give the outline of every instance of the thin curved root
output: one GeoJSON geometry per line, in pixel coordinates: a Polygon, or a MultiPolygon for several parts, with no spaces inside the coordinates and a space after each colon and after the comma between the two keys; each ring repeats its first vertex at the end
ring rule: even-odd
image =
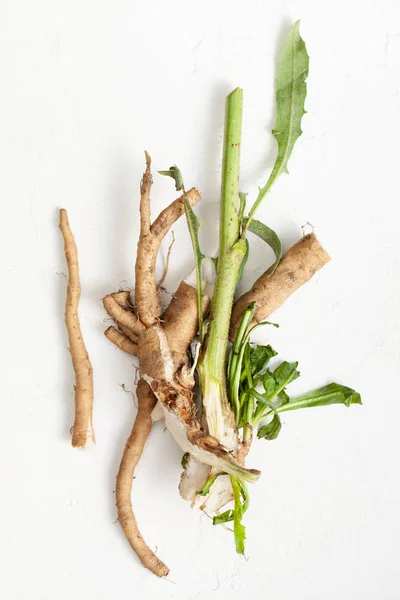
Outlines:
{"type": "Polygon", "coordinates": [[[146,544],[139,530],[135,516],[133,512],[131,499],[132,483],[135,469],[143,451],[144,446],[152,427],[151,413],[155,406],[157,401],[148,384],[142,378],[138,384],[137,390],[138,404],[138,412],[130,435],[127,441],[117,477],[116,496],[116,503],[118,511],[118,520],[131,546],[144,566],[160,577],[168,575],[169,569],[146,544]]]}

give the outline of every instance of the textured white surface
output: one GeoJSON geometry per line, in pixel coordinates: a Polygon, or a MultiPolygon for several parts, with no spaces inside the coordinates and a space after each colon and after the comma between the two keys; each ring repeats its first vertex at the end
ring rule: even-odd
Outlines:
{"type": "MultiPolygon", "coordinates": [[[[400,245],[398,215],[400,100],[400,8],[398,0],[351,0],[187,1],[3,0],[0,5],[0,141],[1,177],[0,264],[2,332],[0,452],[1,472],[1,596],[8,600],[208,599],[399,600],[399,425],[400,245]],[[278,46],[290,22],[300,17],[311,61],[305,130],[290,163],[290,176],[281,178],[259,215],[281,234],[286,248],[301,235],[300,226],[309,220],[333,258],[332,263],[274,315],[282,328],[267,333],[283,357],[299,361],[303,377],[292,386],[299,392],[334,380],[352,385],[363,394],[364,407],[337,407],[287,414],[280,438],[272,443],[259,442],[251,454],[248,465],[261,468],[264,475],[252,490],[252,505],[247,518],[247,561],[235,555],[231,536],[194,512],[177,495],[180,454],[161,424],[156,424],[134,482],[134,505],[145,537],[172,569],[168,581],[159,581],[137,563],[115,521],[114,491],[117,466],[135,411],[131,396],[118,385],[133,386],[132,360],[112,348],[105,338],[101,297],[125,280],[131,285],[138,229],[137,200],[145,147],[153,156],[155,170],[179,163],[188,184],[200,187],[204,198],[198,212],[211,232],[201,236],[206,251],[215,250],[224,96],[238,84],[245,89],[242,189],[254,195],[258,183],[264,182],[276,153],[270,131],[274,113],[273,82],[278,46]],[[82,325],[95,369],[95,423],[98,445],[86,451],[73,451],[68,442],[72,419],[73,378],[63,320],[66,270],[57,222],[59,206],[67,207],[80,252],[83,295],[81,306],[82,325]]],[[[171,291],[191,267],[191,255],[184,223],[178,224],[167,287],[171,291]]],[[[175,195],[171,181],[156,177],[153,191],[154,215],[175,195]]],[[[271,258],[261,243],[255,242],[248,284],[271,258]]]]}

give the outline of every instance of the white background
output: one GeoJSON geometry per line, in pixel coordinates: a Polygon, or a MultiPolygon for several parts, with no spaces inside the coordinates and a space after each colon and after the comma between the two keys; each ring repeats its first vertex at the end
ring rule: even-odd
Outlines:
{"type": "MultiPolygon", "coordinates": [[[[283,600],[399,600],[398,578],[400,478],[399,474],[400,254],[398,203],[400,104],[400,6],[397,0],[188,1],[2,0],[0,7],[0,144],[1,350],[1,596],[8,600],[61,600],[249,598],[283,600]],[[290,24],[299,17],[311,59],[304,133],[289,164],[290,174],[281,178],[260,211],[260,217],[279,232],[286,248],[301,236],[301,225],[309,220],[334,260],[273,316],[281,327],[267,336],[285,359],[299,361],[303,377],[291,387],[294,394],[337,380],[362,392],[363,407],[335,406],[285,415],[283,431],[277,441],[256,443],[248,465],[262,469],[262,479],[251,489],[252,505],[245,522],[247,530],[246,560],[235,555],[232,536],[186,505],[177,492],[181,453],[159,423],[154,429],[134,481],[134,507],[145,538],[172,570],[167,580],[158,580],[139,565],[115,520],[115,474],[135,412],[132,396],[122,391],[120,384],[133,388],[133,360],[113,348],[105,338],[101,297],[123,285],[132,286],[138,227],[138,187],[143,167],[143,149],[153,154],[154,171],[178,163],[188,184],[198,186],[204,197],[197,210],[204,222],[202,245],[209,254],[216,249],[216,239],[224,96],[239,84],[245,91],[241,188],[253,197],[271,169],[277,148],[270,132],[274,119],[274,76],[279,45],[290,24]],[[58,225],[58,208],[67,206],[80,253],[83,294],[81,305],[82,326],[94,367],[96,446],[84,451],[71,449],[69,431],[73,416],[73,377],[63,319],[66,269],[58,225]]],[[[191,252],[184,221],[175,227],[176,241],[166,287],[172,292],[191,266],[191,252]]],[[[245,288],[265,269],[273,257],[261,242],[254,241],[245,288]]],[[[154,216],[174,197],[173,182],[156,176],[152,195],[154,216]]]]}

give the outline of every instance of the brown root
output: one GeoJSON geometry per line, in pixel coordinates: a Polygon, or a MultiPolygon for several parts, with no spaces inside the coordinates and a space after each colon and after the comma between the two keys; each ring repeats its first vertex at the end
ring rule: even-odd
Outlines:
{"type": "Polygon", "coordinates": [[[132,355],[137,356],[137,345],[127,337],[123,334],[118,331],[115,327],[111,326],[104,332],[105,336],[116,346],[125,352],[132,355]]]}
{"type": "Polygon", "coordinates": [[[65,318],[68,334],[72,361],[76,379],[75,390],[75,417],[72,438],[72,447],[84,447],[89,437],[95,440],[92,424],[93,398],[93,370],[81,332],[78,310],[81,289],[80,285],[78,256],[77,247],[69,223],[66,209],[60,209],[60,229],[63,236],[65,247],[65,254],[68,267],[68,285],[65,314],[65,318]]]}
{"type": "Polygon", "coordinates": [[[119,303],[115,297],[116,294],[109,294],[103,298],[103,305],[106,311],[116,322],[129,330],[136,335],[140,335],[145,329],[144,325],[139,320],[137,316],[127,308],[125,308],[119,303]]]}
{"type": "Polygon", "coordinates": [[[251,289],[237,300],[232,310],[230,333],[230,339],[233,340],[239,326],[244,311],[251,302],[256,301],[254,317],[251,325],[253,325],[265,319],[284,303],[289,296],[312,277],[316,272],[329,262],[330,258],[313,233],[305,236],[285,253],[274,273],[269,277],[269,269],[256,281],[251,289]]]}
{"type": "MultiPolygon", "coordinates": [[[[150,191],[152,181],[150,167],[151,161],[150,157],[146,152],[146,167],[141,186],[140,214],[141,226],[135,269],[135,302],[137,314],[141,322],[147,327],[154,325],[160,319],[162,311],[158,285],[156,279],[156,261],[161,242],[173,224],[184,212],[184,195],[177,199],[161,212],[158,217],[150,227],[150,191]]],[[[198,202],[200,198],[198,191],[193,188],[187,192],[187,198],[192,206],[198,202]]]]}
{"type": "Polygon", "coordinates": [[[130,293],[129,291],[120,291],[112,294],[113,297],[116,301],[122,308],[129,309],[131,308],[131,304],[130,293]]]}
{"type": "Polygon", "coordinates": [[[141,456],[146,441],[150,433],[152,426],[151,414],[157,401],[148,384],[142,378],[137,386],[138,411],[132,431],[127,441],[117,478],[116,495],[116,503],[118,511],[118,520],[131,546],[144,566],[151,570],[154,574],[160,577],[168,575],[169,569],[154,553],[146,544],[139,530],[132,508],[131,496],[132,484],[135,468],[141,456]]]}
{"type": "MultiPolygon", "coordinates": [[[[166,336],[173,361],[175,370],[177,370],[187,363],[187,351],[190,344],[196,335],[198,328],[197,289],[182,280],[163,316],[163,329],[166,336]]],[[[203,306],[203,311],[207,312],[210,302],[209,298],[205,296],[203,306]]]]}
{"type": "MultiPolygon", "coordinates": [[[[146,168],[141,184],[140,217],[140,234],[136,260],[135,305],[136,315],[131,309],[129,294],[122,292],[106,296],[103,300],[104,307],[124,335],[120,334],[113,326],[106,331],[106,336],[123,349],[129,348],[137,354],[142,375],[137,391],[139,408],[132,432],[126,446],[117,480],[117,504],[120,523],[128,540],[144,565],[159,576],[166,576],[169,570],[146,545],[138,529],[131,502],[132,481],[134,470],[152,426],[151,414],[158,400],[147,382],[153,373],[155,386],[159,381],[159,392],[165,405],[177,398],[181,411],[192,425],[197,423],[196,419],[192,422],[190,418],[196,411],[192,396],[194,381],[188,362],[187,351],[198,329],[197,300],[196,290],[187,284],[181,284],[170,308],[165,312],[165,332],[160,320],[162,310],[156,278],[156,260],[161,243],[171,226],[184,212],[184,196],[180,197],[169,205],[151,225],[150,216],[150,193],[152,181],[150,167],[150,157],[146,152],[146,168]],[[169,341],[173,347],[174,359],[169,346],[169,341]]],[[[196,445],[211,446],[211,452],[227,452],[217,442],[205,433],[201,434],[193,426],[190,433],[196,445]]],[[[192,207],[201,198],[197,190],[191,189],[186,195],[192,207]]]]}

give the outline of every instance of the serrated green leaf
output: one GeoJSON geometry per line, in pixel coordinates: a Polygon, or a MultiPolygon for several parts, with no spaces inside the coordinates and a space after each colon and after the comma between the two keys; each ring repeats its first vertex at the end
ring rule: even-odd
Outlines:
{"type": "Polygon", "coordinates": [[[271,266],[268,271],[268,276],[272,275],[277,267],[282,256],[282,245],[280,240],[277,234],[270,228],[264,224],[260,221],[253,219],[249,225],[249,230],[260,238],[271,247],[275,254],[276,260],[271,266]]]}
{"type": "Polygon", "coordinates": [[[304,107],[306,95],[306,85],[305,81],[308,75],[309,59],[305,44],[300,35],[299,30],[300,21],[297,21],[290,29],[283,43],[278,63],[276,83],[276,94],[277,116],[273,132],[278,144],[278,154],[272,172],[265,186],[260,189],[258,196],[249,214],[246,227],[248,227],[259,205],[276,180],[282,172],[287,172],[287,165],[296,141],[301,134],[301,121],[305,111],[304,107]]]}
{"type": "Polygon", "coordinates": [[[277,438],[281,430],[282,424],[281,426],[281,421],[278,414],[275,414],[272,420],[267,424],[263,426],[258,430],[257,435],[259,439],[273,440],[277,438]]]}
{"type": "Polygon", "coordinates": [[[307,407],[324,406],[334,404],[342,404],[349,406],[352,404],[361,404],[361,397],[359,393],[348,387],[336,383],[332,383],[328,385],[317,389],[307,394],[291,400],[277,409],[279,412],[283,412],[307,407]]]}
{"type": "Polygon", "coordinates": [[[273,133],[278,143],[278,155],[275,170],[283,171],[287,169],[287,165],[295,143],[302,132],[301,127],[301,120],[305,112],[306,85],[305,81],[308,75],[309,65],[309,57],[307,53],[305,44],[300,35],[299,31],[300,21],[297,21],[292,27],[284,41],[279,59],[277,72],[276,87],[277,117],[273,133]]]}
{"type": "Polygon", "coordinates": [[[184,185],[182,175],[180,169],[175,165],[174,165],[168,170],[166,170],[158,171],[159,174],[164,176],[168,176],[174,179],[175,183],[175,187],[177,191],[185,190],[184,189],[184,185]]]}

